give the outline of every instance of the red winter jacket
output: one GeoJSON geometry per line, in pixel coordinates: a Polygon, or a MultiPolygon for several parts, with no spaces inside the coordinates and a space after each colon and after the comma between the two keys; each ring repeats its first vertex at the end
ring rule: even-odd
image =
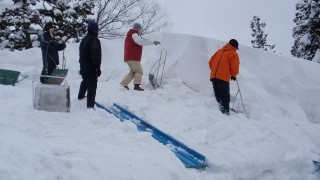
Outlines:
{"type": "Polygon", "coordinates": [[[133,34],[136,33],[138,34],[138,30],[136,30],[130,29],[127,34],[125,39],[124,52],[124,60],[125,62],[129,60],[136,61],[141,61],[142,53],[142,46],[135,43],[132,37],[133,34]]]}

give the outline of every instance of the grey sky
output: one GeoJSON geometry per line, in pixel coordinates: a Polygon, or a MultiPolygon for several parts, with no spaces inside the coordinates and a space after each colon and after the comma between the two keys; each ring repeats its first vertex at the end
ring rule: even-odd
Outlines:
{"type": "Polygon", "coordinates": [[[262,22],[266,22],[266,33],[269,33],[267,40],[269,44],[276,44],[276,52],[289,55],[292,44],[293,46],[292,29],[294,25],[293,21],[295,12],[295,5],[298,0],[230,0],[226,1],[216,0],[159,0],[158,2],[166,9],[170,19],[174,24],[171,32],[197,35],[227,41],[232,38],[234,38],[238,40],[240,44],[251,46],[251,34],[250,23],[254,15],[260,16],[262,22]]]}

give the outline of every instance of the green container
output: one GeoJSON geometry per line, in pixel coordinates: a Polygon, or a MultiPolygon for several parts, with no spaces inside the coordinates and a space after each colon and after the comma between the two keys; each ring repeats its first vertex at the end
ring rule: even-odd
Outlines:
{"type": "Polygon", "coordinates": [[[54,69],[54,70],[50,76],[57,76],[55,77],[49,77],[45,80],[45,84],[51,84],[60,85],[64,80],[67,75],[68,71],[68,69],[54,69]]]}
{"type": "Polygon", "coordinates": [[[20,72],[11,70],[0,69],[0,84],[6,85],[10,85],[15,86],[15,84],[17,81],[20,74],[20,72]]]}

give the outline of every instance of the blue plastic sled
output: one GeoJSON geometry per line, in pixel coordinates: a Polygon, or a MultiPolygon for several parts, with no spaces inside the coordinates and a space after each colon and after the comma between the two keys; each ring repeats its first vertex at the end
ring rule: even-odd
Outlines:
{"type": "Polygon", "coordinates": [[[130,120],[131,122],[135,123],[139,131],[145,131],[150,132],[152,133],[152,137],[159,141],[161,143],[165,145],[170,147],[171,151],[175,153],[175,154],[182,162],[186,168],[194,168],[201,169],[206,167],[207,166],[207,162],[206,157],[199,153],[191,149],[182,143],[153,126],[135,115],[124,108],[115,103],[114,103],[112,107],[107,108],[97,102],[95,103],[97,107],[103,109],[109,113],[113,114],[117,117],[122,121],[126,120],[130,120]]]}

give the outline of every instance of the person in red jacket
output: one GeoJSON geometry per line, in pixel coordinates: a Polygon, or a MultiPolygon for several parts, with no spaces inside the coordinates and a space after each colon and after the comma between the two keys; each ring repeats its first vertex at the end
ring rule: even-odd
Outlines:
{"type": "Polygon", "coordinates": [[[138,23],[133,24],[133,28],[128,31],[125,39],[124,50],[124,61],[128,64],[130,71],[122,80],[120,84],[125,88],[129,90],[128,84],[134,79],[134,90],[143,91],[145,90],[140,87],[143,73],[143,71],[140,61],[141,63],[142,51],[142,46],[151,45],[158,45],[161,43],[158,41],[154,41],[146,39],[142,37],[141,38],[142,26],[138,23]]]}
{"type": "Polygon", "coordinates": [[[218,50],[209,60],[209,67],[211,71],[210,78],[211,83],[212,81],[215,97],[220,106],[220,109],[223,114],[229,115],[230,91],[230,84],[229,86],[230,79],[235,81],[237,76],[239,72],[239,67],[240,63],[238,54],[237,54],[236,50],[238,50],[238,43],[236,39],[231,39],[223,48],[218,50]]]}

